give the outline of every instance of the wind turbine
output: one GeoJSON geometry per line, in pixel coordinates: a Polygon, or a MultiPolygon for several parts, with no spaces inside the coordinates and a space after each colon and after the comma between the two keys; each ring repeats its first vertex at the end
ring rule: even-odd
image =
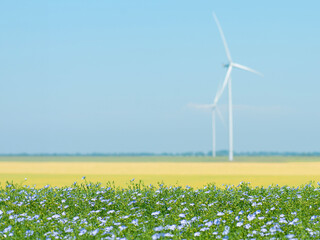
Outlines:
{"type": "Polygon", "coordinates": [[[233,68],[236,68],[251,72],[259,75],[262,76],[262,74],[246,66],[233,62],[228,47],[225,37],[216,14],[213,11],[213,16],[218,27],[224,46],[228,60],[228,64],[223,65],[227,68],[227,72],[221,89],[216,97],[217,98],[219,99],[223,92],[227,84],[228,84],[228,98],[229,104],[228,108],[229,112],[229,160],[232,161],[233,159],[233,127],[232,106],[232,98],[231,77],[231,73],[233,68]]]}
{"type": "Polygon", "coordinates": [[[215,121],[216,123],[216,116],[215,118],[216,112],[222,121],[222,122],[225,126],[225,123],[222,115],[217,105],[218,102],[221,95],[221,89],[218,89],[216,95],[212,104],[192,104],[190,105],[196,108],[206,109],[210,109],[212,113],[212,156],[215,157],[216,157],[216,129],[215,131],[216,126],[215,121]]]}

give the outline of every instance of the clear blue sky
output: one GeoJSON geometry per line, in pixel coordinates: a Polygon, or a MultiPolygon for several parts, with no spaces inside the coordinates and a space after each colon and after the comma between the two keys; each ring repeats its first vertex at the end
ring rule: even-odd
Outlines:
{"type": "MultiPolygon", "coordinates": [[[[219,33],[212,16],[214,9],[222,25],[232,56],[235,61],[253,68],[264,74],[264,78],[238,70],[233,71],[234,133],[234,151],[320,151],[320,93],[319,61],[320,51],[320,1],[184,1],[61,1],[0,1],[0,153],[41,153],[65,152],[69,153],[112,152],[162,152],[211,151],[211,113],[187,107],[189,103],[212,103],[217,88],[226,73],[222,66],[227,60],[219,33]]],[[[228,131],[219,120],[217,126],[217,150],[228,148],[228,131]]],[[[219,103],[226,121],[227,91],[219,103]]]]}

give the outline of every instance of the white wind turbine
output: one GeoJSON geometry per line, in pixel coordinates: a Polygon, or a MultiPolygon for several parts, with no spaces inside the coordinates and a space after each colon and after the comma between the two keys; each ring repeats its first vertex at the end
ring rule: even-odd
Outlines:
{"type": "Polygon", "coordinates": [[[223,66],[227,68],[227,72],[221,89],[218,93],[216,97],[218,99],[219,99],[223,92],[227,84],[228,84],[229,109],[229,160],[232,161],[233,159],[233,129],[232,108],[232,100],[231,79],[231,72],[233,68],[236,68],[251,72],[259,75],[262,76],[262,74],[250,68],[240,64],[233,62],[228,48],[226,40],[219,22],[215,14],[216,13],[212,13],[217,25],[223,42],[227,57],[229,62],[223,66]]]}
{"type": "Polygon", "coordinates": [[[190,105],[197,108],[206,109],[210,109],[212,113],[212,156],[215,157],[216,157],[216,138],[215,121],[216,123],[215,119],[216,111],[222,122],[225,126],[225,123],[222,115],[217,105],[217,104],[222,93],[220,93],[222,89],[218,89],[216,95],[212,104],[192,104],[190,105]]]}

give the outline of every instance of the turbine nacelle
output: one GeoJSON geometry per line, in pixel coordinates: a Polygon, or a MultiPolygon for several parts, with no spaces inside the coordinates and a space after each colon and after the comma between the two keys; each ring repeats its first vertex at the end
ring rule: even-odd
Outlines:
{"type": "Polygon", "coordinates": [[[223,68],[227,68],[231,65],[228,63],[229,64],[224,64],[223,62],[222,66],[223,68]]]}

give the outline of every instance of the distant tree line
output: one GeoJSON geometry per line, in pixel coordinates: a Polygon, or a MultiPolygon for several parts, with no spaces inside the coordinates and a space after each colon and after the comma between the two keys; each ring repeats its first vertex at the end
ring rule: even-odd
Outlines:
{"type": "MultiPolygon", "coordinates": [[[[198,157],[205,156],[212,156],[212,151],[206,152],[199,151],[195,152],[189,151],[191,152],[171,153],[166,152],[160,153],[156,153],[144,152],[136,153],[132,152],[124,153],[28,153],[6,154],[0,154],[0,156],[200,156],[198,157]]],[[[234,155],[237,156],[320,156],[320,152],[279,152],[257,151],[255,152],[235,152],[234,155]]],[[[216,152],[216,156],[228,156],[228,150],[221,150],[216,152]]]]}

